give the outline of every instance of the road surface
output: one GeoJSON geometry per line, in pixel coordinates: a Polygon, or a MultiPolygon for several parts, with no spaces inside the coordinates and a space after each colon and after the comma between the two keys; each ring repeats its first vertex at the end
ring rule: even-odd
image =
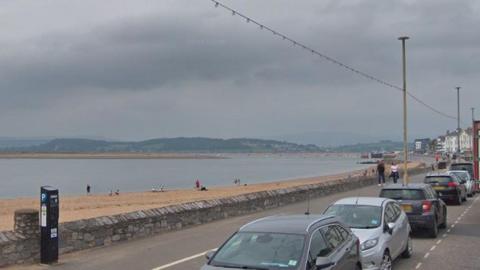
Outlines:
{"type": "MultiPolygon", "coordinates": [[[[61,256],[60,264],[52,266],[18,266],[10,268],[17,270],[44,270],[48,269],[59,270],[72,270],[76,269],[89,270],[99,269],[108,270],[126,269],[157,270],[181,270],[198,269],[205,263],[204,252],[217,247],[242,225],[257,218],[277,214],[292,214],[305,213],[307,203],[303,202],[248,215],[214,222],[179,231],[158,235],[144,239],[121,243],[111,246],[92,249],[61,256]]],[[[480,269],[480,202],[478,202],[480,194],[473,198],[469,198],[467,202],[460,206],[448,206],[448,224],[447,229],[440,230],[439,236],[434,240],[420,234],[414,236],[414,255],[408,259],[397,259],[394,263],[394,269],[428,269],[432,270],[447,269],[480,269]]],[[[341,198],[349,196],[376,196],[380,190],[376,185],[355,190],[336,194],[311,200],[311,213],[320,213],[331,203],[341,198]]],[[[417,182],[423,180],[423,175],[413,177],[413,181],[417,182]]]]}

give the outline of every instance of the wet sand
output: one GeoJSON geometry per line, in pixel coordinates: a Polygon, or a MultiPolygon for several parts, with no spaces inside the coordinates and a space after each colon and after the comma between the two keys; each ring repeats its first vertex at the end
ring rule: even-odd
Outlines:
{"type": "MultiPolygon", "coordinates": [[[[238,186],[234,185],[226,187],[216,187],[208,188],[208,191],[200,191],[193,189],[189,189],[167,190],[163,192],[151,192],[153,191],[122,193],[118,196],[100,195],[96,194],[90,195],[60,197],[60,222],[64,222],[69,221],[141,210],[194,201],[220,198],[254,192],[285,188],[308,184],[318,183],[347,178],[349,176],[355,176],[362,175],[365,170],[359,170],[350,172],[332,175],[288,180],[275,182],[254,184],[243,186],[238,186]]],[[[14,199],[6,199],[0,200],[0,231],[13,229],[13,214],[16,209],[27,208],[39,208],[39,198],[16,198],[14,199]]],[[[419,166],[419,163],[411,163],[408,168],[413,168],[419,166]]],[[[372,175],[372,167],[367,171],[372,175]]]]}

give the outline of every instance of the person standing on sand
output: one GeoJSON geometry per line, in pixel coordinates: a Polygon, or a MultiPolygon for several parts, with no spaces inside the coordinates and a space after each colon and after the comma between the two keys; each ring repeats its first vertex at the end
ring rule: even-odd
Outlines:
{"type": "Polygon", "coordinates": [[[200,182],[198,178],[195,182],[195,185],[196,189],[200,189],[200,182]]]}
{"type": "Polygon", "coordinates": [[[380,160],[377,166],[378,180],[378,186],[383,186],[383,185],[385,182],[385,166],[383,162],[383,160],[380,160]]]}
{"type": "Polygon", "coordinates": [[[91,190],[91,186],[87,184],[86,191],[88,196],[89,193],[90,195],[91,190]]]}

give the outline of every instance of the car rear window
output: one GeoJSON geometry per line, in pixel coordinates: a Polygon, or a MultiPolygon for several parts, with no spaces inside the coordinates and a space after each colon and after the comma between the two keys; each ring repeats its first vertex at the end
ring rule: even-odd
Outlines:
{"type": "Polygon", "coordinates": [[[450,166],[450,170],[460,170],[467,171],[471,174],[473,174],[473,166],[470,164],[451,164],[450,166]]]}
{"type": "Polygon", "coordinates": [[[423,200],[425,199],[425,195],[423,190],[419,189],[383,189],[380,194],[380,197],[388,198],[396,200],[423,200]]]}
{"type": "Polygon", "coordinates": [[[467,170],[471,168],[473,166],[470,164],[451,164],[450,167],[452,170],[467,170]]]}
{"type": "Polygon", "coordinates": [[[453,179],[451,177],[447,176],[435,176],[433,177],[426,177],[424,181],[426,183],[447,183],[453,181],[453,179]]]}

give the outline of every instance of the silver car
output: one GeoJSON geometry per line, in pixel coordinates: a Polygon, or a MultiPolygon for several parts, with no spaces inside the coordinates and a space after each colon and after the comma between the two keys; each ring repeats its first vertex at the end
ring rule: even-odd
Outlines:
{"type": "Polygon", "coordinates": [[[335,217],[322,215],[288,215],[284,216],[274,216],[256,220],[243,226],[233,235],[216,251],[212,251],[206,254],[208,261],[200,270],[240,269],[271,270],[354,270],[361,269],[360,254],[360,242],[350,229],[335,217]]]}
{"type": "Polygon", "coordinates": [[[392,269],[392,263],[397,257],[402,256],[407,258],[411,256],[413,251],[410,235],[411,229],[407,217],[405,213],[397,202],[391,199],[374,197],[353,197],[339,200],[326,209],[325,214],[338,216],[342,222],[350,226],[355,235],[360,239],[362,268],[363,270],[392,269]]]}
{"type": "Polygon", "coordinates": [[[468,197],[472,197],[473,195],[473,190],[474,182],[470,175],[468,171],[464,170],[451,170],[446,172],[450,175],[455,175],[461,179],[464,183],[466,188],[466,192],[468,197]]]}

